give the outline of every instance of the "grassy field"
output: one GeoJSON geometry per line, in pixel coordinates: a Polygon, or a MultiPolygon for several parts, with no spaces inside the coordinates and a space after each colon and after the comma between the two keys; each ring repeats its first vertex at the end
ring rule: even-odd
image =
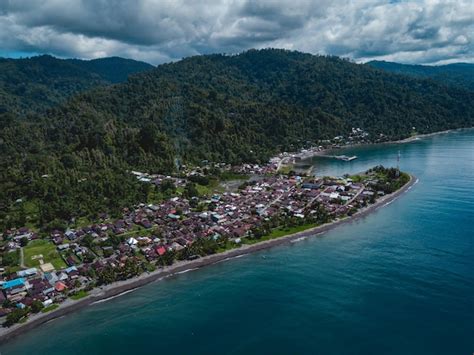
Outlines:
{"type": "Polygon", "coordinates": [[[210,196],[213,194],[215,187],[216,186],[212,186],[208,185],[207,186],[196,184],[196,188],[199,193],[199,195],[204,196],[210,196]]]}
{"type": "Polygon", "coordinates": [[[259,239],[254,239],[246,238],[242,239],[243,243],[246,244],[254,244],[259,242],[273,239],[293,234],[307,230],[315,227],[319,224],[311,223],[309,224],[305,224],[303,225],[286,228],[277,228],[273,230],[270,234],[259,239]]]}
{"type": "Polygon", "coordinates": [[[45,240],[34,240],[29,243],[24,249],[24,264],[28,267],[40,267],[39,258],[35,259],[32,259],[33,256],[38,255],[42,255],[44,263],[52,263],[55,268],[58,269],[66,267],[66,266],[56,249],[56,246],[50,242],[45,240]]]}
{"type": "Polygon", "coordinates": [[[282,165],[278,171],[278,173],[283,174],[287,174],[294,169],[294,165],[293,164],[289,164],[287,165],[282,165]]]}
{"type": "Polygon", "coordinates": [[[59,307],[59,305],[57,304],[52,304],[46,307],[41,310],[42,313],[46,313],[51,311],[59,307]]]}
{"type": "Polygon", "coordinates": [[[84,290],[81,290],[75,294],[69,297],[74,300],[78,300],[87,296],[88,294],[88,292],[84,290]]]}

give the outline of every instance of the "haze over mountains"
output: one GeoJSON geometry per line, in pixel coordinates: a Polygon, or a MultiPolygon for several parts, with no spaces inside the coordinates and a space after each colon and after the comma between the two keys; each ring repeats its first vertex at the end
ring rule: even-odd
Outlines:
{"type": "MultiPolygon", "coordinates": [[[[462,85],[445,85],[443,81],[394,74],[334,57],[313,55],[283,50],[270,49],[265,50],[251,50],[235,56],[216,55],[196,56],[149,70],[147,65],[138,65],[144,72],[132,76],[124,83],[107,86],[103,83],[121,81],[129,73],[138,71],[135,61],[123,71],[106,72],[95,65],[65,61],[57,62],[55,76],[47,74],[55,80],[42,82],[44,93],[67,93],[52,97],[45,106],[27,91],[17,92],[12,105],[2,99],[0,103],[6,112],[0,115],[0,196],[2,225],[19,224],[14,201],[20,198],[35,202],[41,224],[68,220],[74,216],[92,215],[98,211],[118,212],[121,208],[146,199],[148,190],[126,171],[134,170],[169,173],[176,170],[176,161],[193,164],[205,160],[234,163],[266,161],[270,156],[283,150],[293,150],[320,140],[347,134],[353,126],[368,131],[373,141],[401,139],[415,132],[425,133],[474,125],[474,92],[462,85]],[[24,100],[36,104],[40,113],[25,119],[16,117],[15,112],[27,112],[29,106],[18,104],[24,100]],[[63,100],[75,92],[81,92],[60,105],[42,113],[46,107],[63,100]],[[75,71],[64,81],[62,72],[71,73],[71,65],[75,71]],[[58,82],[66,86],[79,83],[66,92],[58,82]]],[[[1,85],[9,98],[12,92],[3,78],[1,85]]],[[[50,56],[38,60],[55,61],[50,56]]]]}

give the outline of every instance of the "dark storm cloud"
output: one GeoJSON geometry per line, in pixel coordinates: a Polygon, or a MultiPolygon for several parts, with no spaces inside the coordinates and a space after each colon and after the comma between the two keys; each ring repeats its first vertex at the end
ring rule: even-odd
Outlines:
{"type": "Polygon", "coordinates": [[[155,64],[195,54],[218,52],[236,52],[250,48],[279,47],[315,53],[333,54],[352,58],[359,61],[369,60],[373,58],[418,63],[428,63],[458,61],[472,61],[473,44],[473,1],[436,1],[428,0],[395,2],[379,0],[327,0],[311,1],[299,0],[261,1],[225,0],[219,1],[149,0],[4,0],[0,2],[0,43],[2,52],[46,52],[62,56],[89,58],[117,55],[149,61],[155,64]]]}

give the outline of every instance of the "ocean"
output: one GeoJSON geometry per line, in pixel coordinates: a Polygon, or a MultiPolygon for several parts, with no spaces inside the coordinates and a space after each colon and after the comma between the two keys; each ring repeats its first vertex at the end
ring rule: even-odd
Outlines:
{"type": "Polygon", "coordinates": [[[90,306],[78,312],[53,321],[16,338],[0,347],[1,354],[69,354],[402,354],[472,354],[474,350],[474,130],[431,136],[409,143],[360,147],[344,150],[339,154],[358,155],[357,161],[345,162],[322,158],[312,158],[316,175],[337,175],[361,171],[375,165],[395,166],[400,149],[400,168],[415,175],[420,180],[409,191],[388,205],[365,217],[321,235],[178,275],[160,282],[156,282],[116,298],[90,306]]]}

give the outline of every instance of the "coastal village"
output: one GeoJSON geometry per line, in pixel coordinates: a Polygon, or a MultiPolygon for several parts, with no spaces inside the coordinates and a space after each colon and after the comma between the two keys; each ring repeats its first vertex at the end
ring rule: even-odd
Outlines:
{"type": "Polygon", "coordinates": [[[18,267],[1,267],[0,316],[5,327],[25,320],[29,314],[52,311],[67,299],[76,300],[86,296],[95,288],[118,281],[127,279],[171,265],[176,261],[194,260],[215,253],[309,229],[353,214],[382,196],[392,193],[408,181],[406,174],[399,175],[398,169],[378,167],[361,174],[336,178],[328,177],[300,176],[293,172],[286,174],[279,173],[281,162],[288,154],[283,154],[263,166],[247,164],[235,167],[204,162],[204,167],[188,169],[185,176],[176,177],[130,171],[142,184],[152,184],[157,190],[166,186],[173,190],[172,196],[157,203],[143,203],[124,209],[121,218],[114,218],[102,213],[97,223],[64,230],[53,230],[45,237],[26,227],[8,230],[1,235],[4,266],[6,257],[19,258],[18,267]],[[204,171],[216,169],[226,173],[252,175],[251,179],[240,180],[239,186],[231,190],[211,189],[199,194],[193,182],[208,179],[204,171]]]}

